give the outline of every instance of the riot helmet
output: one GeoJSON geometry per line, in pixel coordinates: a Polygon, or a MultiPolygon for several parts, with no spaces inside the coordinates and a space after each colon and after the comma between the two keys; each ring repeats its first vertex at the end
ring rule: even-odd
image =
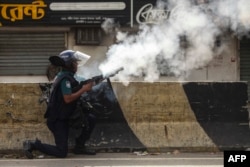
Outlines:
{"type": "Polygon", "coordinates": [[[60,67],[70,68],[74,62],[78,62],[82,65],[86,63],[90,57],[90,56],[79,51],[67,50],[62,51],[58,56],[51,56],[49,59],[52,64],[56,66],[62,66],[60,67]]]}
{"type": "Polygon", "coordinates": [[[59,56],[64,62],[64,66],[67,67],[73,66],[72,65],[72,63],[75,62],[79,61],[75,55],[75,51],[71,50],[66,50],[64,51],[59,54],[59,56]]]}

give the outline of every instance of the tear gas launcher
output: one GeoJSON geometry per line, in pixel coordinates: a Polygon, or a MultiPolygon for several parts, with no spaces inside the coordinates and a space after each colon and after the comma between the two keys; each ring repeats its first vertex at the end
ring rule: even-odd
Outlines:
{"type": "Polygon", "coordinates": [[[106,79],[107,79],[114,76],[124,69],[123,67],[117,69],[116,70],[109,73],[104,76],[105,75],[101,75],[95,76],[91,78],[80,82],[80,85],[83,86],[83,85],[88,83],[90,82],[94,82],[94,85],[96,85],[105,80],[106,79]]]}
{"type": "Polygon", "coordinates": [[[107,79],[114,76],[120,72],[121,71],[125,69],[122,67],[119,68],[105,75],[98,75],[86,80],[80,82],[79,86],[78,86],[75,88],[74,88],[73,92],[78,90],[84,85],[91,82],[94,82],[94,85],[96,85],[100,83],[106,79],[107,79]]]}

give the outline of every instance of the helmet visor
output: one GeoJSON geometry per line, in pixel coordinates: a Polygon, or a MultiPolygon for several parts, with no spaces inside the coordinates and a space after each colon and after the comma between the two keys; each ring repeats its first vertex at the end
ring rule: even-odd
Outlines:
{"type": "Polygon", "coordinates": [[[90,56],[86,54],[79,51],[76,51],[74,54],[74,58],[78,61],[78,65],[81,66],[85,64],[86,64],[86,63],[90,58],[90,56]]]}

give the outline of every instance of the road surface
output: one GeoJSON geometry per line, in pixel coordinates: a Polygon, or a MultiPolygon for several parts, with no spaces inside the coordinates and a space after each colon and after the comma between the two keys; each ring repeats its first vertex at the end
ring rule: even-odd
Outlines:
{"type": "Polygon", "coordinates": [[[0,158],[0,167],[146,167],[144,166],[153,167],[164,167],[162,166],[171,167],[223,167],[223,153],[178,153],[176,154],[170,153],[152,154],[130,153],[99,153],[95,156],[85,155],[79,155],[69,154],[68,158],[60,159],[55,158],[39,156],[38,158],[30,160],[29,159],[21,158],[17,159],[13,158],[0,158]]]}

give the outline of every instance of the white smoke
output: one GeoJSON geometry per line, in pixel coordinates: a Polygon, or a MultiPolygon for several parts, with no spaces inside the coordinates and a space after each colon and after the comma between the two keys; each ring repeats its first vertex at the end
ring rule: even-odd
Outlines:
{"type": "Polygon", "coordinates": [[[220,46],[220,49],[216,49],[215,42],[219,36],[223,36],[225,32],[233,31],[234,35],[243,36],[250,30],[250,0],[211,0],[207,3],[198,4],[193,0],[170,0],[168,1],[158,1],[157,6],[154,10],[166,10],[166,6],[171,12],[169,18],[159,22],[158,24],[153,24],[149,25],[145,24],[140,25],[139,32],[135,35],[129,35],[126,33],[118,32],[117,35],[118,43],[111,46],[110,47],[107,53],[107,59],[99,67],[103,74],[107,73],[120,67],[124,67],[125,70],[118,75],[116,79],[123,81],[129,81],[136,77],[143,77],[146,82],[153,82],[157,80],[161,74],[173,75],[180,78],[185,78],[191,70],[206,66],[213,58],[219,52],[224,45],[223,42],[220,46]]]}
{"type": "Polygon", "coordinates": [[[107,33],[111,33],[120,26],[119,25],[118,23],[115,23],[114,19],[110,18],[109,18],[105,19],[105,20],[101,26],[103,30],[107,33]]]}

